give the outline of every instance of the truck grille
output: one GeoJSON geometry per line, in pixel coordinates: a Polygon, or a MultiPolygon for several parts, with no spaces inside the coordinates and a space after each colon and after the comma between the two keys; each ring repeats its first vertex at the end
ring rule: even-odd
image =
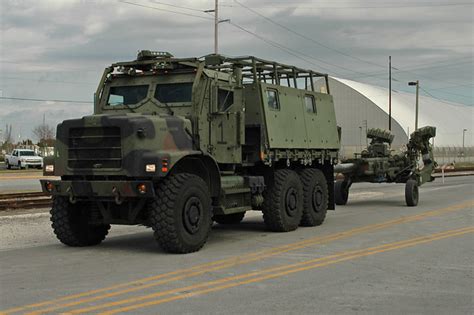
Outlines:
{"type": "Polygon", "coordinates": [[[121,168],[122,164],[121,135],[119,127],[84,127],[79,128],[72,128],[69,130],[68,147],[68,167],[76,169],[91,169],[114,168],[121,168]]]}

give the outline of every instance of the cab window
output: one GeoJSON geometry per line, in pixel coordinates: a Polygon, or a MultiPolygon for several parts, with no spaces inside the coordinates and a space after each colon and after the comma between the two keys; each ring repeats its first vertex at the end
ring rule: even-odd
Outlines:
{"type": "Polygon", "coordinates": [[[114,86],[110,87],[107,105],[110,106],[135,105],[145,99],[148,93],[148,85],[136,85],[132,86],[114,86]]]}
{"type": "Polygon", "coordinates": [[[305,95],[305,104],[306,112],[312,113],[316,113],[317,112],[316,105],[315,101],[314,96],[310,95],[305,95]]]}
{"type": "Polygon", "coordinates": [[[280,108],[279,100],[278,96],[278,92],[277,90],[269,89],[266,92],[267,100],[267,104],[269,108],[275,110],[279,110],[280,108]]]}
{"type": "Polygon", "coordinates": [[[155,91],[154,96],[159,102],[164,103],[183,103],[192,101],[192,87],[193,83],[173,83],[169,84],[158,84],[155,91]]]}
{"type": "Polygon", "coordinates": [[[234,102],[234,95],[232,91],[225,90],[221,89],[218,89],[218,105],[219,111],[226,111],[234,102]]]}

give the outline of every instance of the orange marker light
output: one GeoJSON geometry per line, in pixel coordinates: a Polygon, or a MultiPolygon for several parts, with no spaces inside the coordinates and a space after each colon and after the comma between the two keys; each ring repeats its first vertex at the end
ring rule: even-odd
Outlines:
{"type": "Polygon", "coordinates": [[[168,172],[168,161],[166,160],[162,160],[162,164],[161,171],[165,173],[168,172]]]}
{"type": "Polygon", "coordinates": [[[45,183],[45,187],[48,192],[52,192],[52,191],[54,187],[52,183],[48,181],[48,182],[45,183]]]}
{"type": "Polygon", "coordinates": [[[137,185],[137,189],[140,194],[145,194],[146,192],[146,185],[142,183],[137,185]]]}

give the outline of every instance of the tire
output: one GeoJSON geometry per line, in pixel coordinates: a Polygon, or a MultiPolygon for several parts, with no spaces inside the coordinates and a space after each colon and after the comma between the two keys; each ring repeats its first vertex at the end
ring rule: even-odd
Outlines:
{"type": "Polygon", "coordinates": [[[324,221],[326,216],[328,205],[328,186],[324,175],[320,169],[305,169],[300,173],[300,177],[303,187],[303,213],[300,224],[302,226],[316,226],[321,225],[324,221]]]}
{"type": "Polygon", "coordinates": [[[18,163],[18,169],[21,170],[22,168],[20,160],[18,163]]]}
{"type": "Polygon", "coordinates": [[[203,247],[207,240],[211,229],[212,219],[211,200],[209,190],[205,182],[196,175],[185,173],[168,176],[165,180],[157,185],[157,197],[151,200],[149,204],[149,214],[150,224],[154,231],[154,235],[156,240],[163,250],[172,253],[179,253],[183,254],[197,251],[203,247]]]}
{"type": "Polygon", "coordinates": [[[349,194],[349,189],[347,185],[347,182],[343,180],[337,180],[334,187],[335,191],[335,201],[336,205],[346,205],[348,200],[349,194]]]}
{"type": "Polygon", "coordinates": [[[303,189],[301,181],[298,175],[292,170],[283,169],[275,171],[273,181],[264,192],[263,215],[264,222],[269,230],[277,232],[286,232],[294,230],[297,228],[301,220],[303,213],[303,189]]]}
{"type": "Polygon", "coordinates": [[[405,191],[405,199],[407,206],[417,206],[419,198],[419,192],[418,185],[416,180],[411,179],[406,182],[405,191]]]}
{"type": "Polygon", "coordinates": [[[6,160],[6,165],[7,169],[11,170],[9,169],[11,169],[11,165],[10,165],[8,160],[6,160]]]}
{"type": "Polygon", "coordinates": [[[107,224],[99,225],[92,225],[88,224],[89,212],[90,207],[82,203],[72,204],[68,202],[68,197],[54,196],[52,209],[50,210],[51,216],[52,227],[56,236],[63,244],[74,247],[79,247],[96,245],[102,242],[105,238],[111,226],[107,224]]]}
{"type": "Polygon", "coordinates": [[[215,215],[213,218],[214,221],[220,224],[227,225],[232,224],[236,224],[240,223],[243,219],[245,215],[245,212],[242,212],[238,213],[234,213],[226,215],[215,215]]]}

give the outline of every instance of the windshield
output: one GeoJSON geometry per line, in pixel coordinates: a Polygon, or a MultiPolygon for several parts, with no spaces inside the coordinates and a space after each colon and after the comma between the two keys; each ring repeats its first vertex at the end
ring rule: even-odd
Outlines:
{"type": "Polygon", "coordinates": [[[22,156],[36,156],[35,152],[33,151],[19,151],[21,157],[22,156]]]}
{"type": "Polygon", "coordinates": [[[159,102],[164,103],[173,103],[192,102],[192,87],[193,83],[174,83],[172,84],[158,84],[156,88],[154,96],[159,102]]]}
{"type": "Polygon", "coordinates": [[[148,93],[148,85],[136,85],[134,86],[116,86],[110,87],[107,105],[110,106],[133,105],[138,103],[145,99],[148,93]]]}

